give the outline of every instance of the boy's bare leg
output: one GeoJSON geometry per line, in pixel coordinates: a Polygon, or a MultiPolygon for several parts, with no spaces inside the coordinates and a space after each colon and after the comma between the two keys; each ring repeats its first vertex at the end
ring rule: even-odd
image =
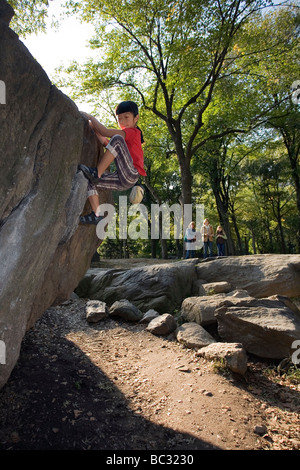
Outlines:
{"type": "Polygon", "coordinates": [[[99,209],[100,205],[99,202],[99,198],[98,194],[94,194],[90,196],[89,195],[88,200],[91,206],[92,211],[94,212],[96,216],[99,216],[99,209]]]}

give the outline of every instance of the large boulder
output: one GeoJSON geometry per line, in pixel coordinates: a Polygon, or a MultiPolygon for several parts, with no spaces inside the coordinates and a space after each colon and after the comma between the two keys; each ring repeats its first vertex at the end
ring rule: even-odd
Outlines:
{"type": "MultiPolygon", "coordinates": [[[[79,226],[79,216],[85,208],[87,192],[87,181],[77,170],[78,163],[95,164],[101,150],[93,133],[73,102],[53,85],[46,74],[17,36],[8,26],[13,12],[4,0],[0,0],[0,50],[1,80],[5,85],[5,103],[0,103],[0,158],[1,164],[0,183],[0,255],[1,259],[0,288],[1,303],[0,312],[0,339],[5,345],[6,354],[5,363],[0,365],[0,388],[5,384],[18,358],[23,336],[48,307],[60,303],[68,298],[88,268],[91,258],[99,243],[94,227],[79,226]]],[[[108,200],[108,195],[104,193],[100,196],[102,201],[108,200]]]]}
{"type": "Polygon", "coordinates": [[[216,323],[217,321],[215,314],[217,309],[223,304],[225,300],[229,301],[233,304],[238,301],[242,298],[251,298],[247,292],[242,290],[237,290],[239,291],[234,291],[227,294],[223,293],[218,294],[188,297],[182,302],[181,309],[181,313],[182,317],[185,321],[194,322],[200,325],[205,326],[216,323]]]}
{"type": "Polygon", "coordinates": [[[300,340],[300,315],[299,311],[295,305],[291,305],[290,299],[278,296],[261,299],[249,298],[241,299],[233,303],[229,300],[223,302],[223,305],[218,308],[215,313],[218,324],[218,333],[223,340],[229,342],[238,342],[242,344],[247,352],[251,353],[263,358],[280,359],[290,357],[294,351],[293,346],[294,341],[300,340]]]}
{"type": "Polygon", "coordinates": [[[167,263],[163,265],[152,265],[125,270],[117,269],[110,269],[92,268],[88,270],[76,289],[76,293],[81,297],[92,299],[101,300],[110,305],[117,300],[126,299],[134,304],[144,313],[149,309],[153,309],[162,314],[180,307],[182,300],[186,297],[191,295],[193,281],[196,279],[196,272],[195,265],[197,261],[186,260],[188,261],[182,261],[167,263]]]}
{"type": "Polygon", "coordinates": [[[207,283],[214,282],[225,281],[231,284],[234,289],[244,289],[248,291],[249,295],[259,298],[266,297],[277,294],[292,297],[296,297],[300,295],[300,255],[263,254],[265,255],[257,255],[217,258],[218,259],[208,259],[208,261],[200,263],[197,268],[198,278],[205,279],[207,283]]]}

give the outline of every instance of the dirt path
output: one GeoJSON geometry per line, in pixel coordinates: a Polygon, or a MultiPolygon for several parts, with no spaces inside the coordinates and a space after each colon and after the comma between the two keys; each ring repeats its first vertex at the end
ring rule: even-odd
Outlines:
{"type": "Polygon", "coordinates": [[[278,382],[262,372],[271,365],[251,362],[246,379],[215,373],[211,363],[199,358],[194,351],[184,348],[171,337],[165,338],[157,337],[146,331],[144,326],[129,324],[108,319],[92,326],[85,321],[85,302],[81,300],[56,308],[49,309],[35,327],[25,337],[19,362],[8,383],[0,392],[0,449],[92,449],[141,450],[256,449],[300,449],[299,423],[299,386],[278,382]],[[263,427],[262,436],[256,433],[263,427]]]}
{"type": "Polygon", "coordinates": [[[234,376],[227,371],[216,372],[213,364],[197,356],[196,352],[177,343],[173,336],[157,337],[146,331],[144,325],[132,324],[108,318],[96,324],[89,324],[85,318],[85,300],[74,300],[56,308],[50,308],[24,338],[20,359],[7,384],[0,392],[0,450],[16,449],[37,450],[117,450],[147,451],[233,450],[300,450],[299,394],[300,386],[289,382],[278,374],[274,365],[256,361],[250,357],[249,370],[244,378],[234,376]]]}

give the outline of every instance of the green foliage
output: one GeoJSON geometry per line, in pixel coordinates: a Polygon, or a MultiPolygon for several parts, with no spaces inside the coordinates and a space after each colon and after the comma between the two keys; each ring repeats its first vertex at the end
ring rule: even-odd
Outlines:
{"type": "Polygon", "coordinates": [[[286,373],[286,377],[289,382],[295,384],[300,384],[300,368],[293,364],[294,365],[291,365],[286,373]]]}
{"type": "MultiPolygon", "coordinates": [[[[205,116],[210,104],[219,79],[223,79],[232,59],[225,59],[233,45],[233,40],[246,21],[248,17],[265,3],[259,0],[244,2],[217,2],[209,0],[200,3],[194,0],[187,0],[183,2],[158,0],[126,1],[88,1],[70,3],[73,7],[79,9],[84,17],[96,26],[96,36],[91,42],[92,48],[99,48],[100,58],[98,63],[87,63],[85,68],[72,69],[80,76],[84,76],[83,87],[91,92],[113,87],[117,90],[130,88],[144,106],[165,123],[180,163],[181,174],[189,169],[189,163],[201,142],[200,130],[207,122],[205,116]]],[[[219,126],[222,131],[228,132],[227,122],[220,117],[219,126]]]]}
{"type": "Polygon", "coordinates": [[[33,1],[25,0],[7,0],[9,4],[14,8],[15,14],[10,25],[10,26],[15,32],[23,37],[25,37],[33,33],[37,33],[39,31],[45,31],[45,20],[47,17],[47,11],[49,4],[49,0],[37,0],[33,1]]]}
{"type": "Polygon", "coordinates": [[[213,372],[225,376],[229,376],[231,372],[225,359],[221,357],[220,357],[211,361],[213,372]]]}
{"type": "MultiPolygon", "coordinates": [[[[226,226],[228,254],[267,252],[286,252],[300,250],[300,174],[299,163],[300,141],[300,119],[299,106],[291,101],[291,83],[299,78],[299,10],[291,4],[285,8],[263,9],[272,2],[257,0],[239,1],[219,0],[168,0],[69,0],[66,7],[70,14],[74,13],[95,26],[95,35],[90,41],[91,48],[98,53],[98,60],[87,60],[83,66],[75,62],[65,70],[60,70],[58,85],[72,87],[74,98],[90,98],[95,104],[95,115],[107,125],[116,126],[113,111],[117,102],[124,99],[132,99],[138,102],[140,109],[140,122],[145,138],[144,151],[147,176],[145,183],[147,187],[144,203],[149,211],[151,203],[204,203],[206,215],[215,228],[219,223],[226,226]]],[[[116,256],[149,256],[162,248],[162,243],[149,240],[132,240],[106,239],[100,249],[102,256],[110,253],[116,256]]],[[[11,0],[19,13],[15,27],[26,34],[43,28],[48,2],[44,0],[33,2],[11,0]]],[[[178,256],[179,244],[170,239],[167,249],[174,256],[178,256]]]]}

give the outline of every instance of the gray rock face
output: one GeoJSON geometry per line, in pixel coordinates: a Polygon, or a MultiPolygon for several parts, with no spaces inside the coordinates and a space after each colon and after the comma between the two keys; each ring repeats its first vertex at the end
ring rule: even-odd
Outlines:
{"type": "Polygon", "coordinates": [[[143,316],[142,312],[134,305],[126,299],[122,299],[119,301],[117,301],[113,303],[109,310],[109,315],[112,316],[116,316],[122,318],[126,321],[128,321],[137,322],[141,320],[143,316]]]}
{"type": "Polygon", "coordinates": [[[101,300],[110,305],[116,300],[127,299],[139,308],[144,314],[148,309],[153,309],[160,313],[172,310],[180,306],[183,299],[191,294],[192,284],[196,277],[195,263],[189,262],[181,261],[162,265],[155,265],[124,270],[114,269],[90,269],[85,275],[77,287],[76,292],[79,296],[88,298],[101,300]]]}
{"type": "Polygon", "coordinates": [[[280,359],[288,357],[293,353],[292,345],[294,341],[300,339],[300,319],[299,314],[289,308],[287,303],[277,298],[253,299],[245,299],[233,304],[229,301],[224,303],[221,307],[216,310],[216,316],[218,323],[218,333],[223,340],[230,342],[238,342],[242,343],[247,352],[266,358],[280,359]]]}
{"type": "MultiPolygon", "coordinates": [[[[52,85],[46,74],[8,25],[11,15],[11,10],[4,0],[0,0],[0,49],[1,79],[5,84],[5,104],[0,104],[0,254],[1,260],[0,283],[0,340],[6,344],[6,364],[0,366],[0,388],[6,382],[18,358],[21,343],[26,330],[31,327],[48,307],[60,303],[68,298],[88,267],[93,254],[99,244],[94,227],[78,226],[79,216],[85,207],[87,191],[87,182],[81,173],[77,173],[77,165],[82,162],[90,165],[95,164],[100,151],[96,138],[72,101],[52,85]]],[[[102,200],[106,200],[106,195],[102,195],[102,200]]]]}
{"type": "Polygon", "coordinates": [[[185,323],[178,327],[176,331],[176,337],[179,342],[184,344],[190,348],[201,348],[213,343],[215,343],[215,339],[200,325],[194,322],[188,322],[190,323],[185,323]]]}
{"type": "Polygon", "coordinates": [[[166,335],[172,333],[177,328],[177,324],[175,319],[171,314],[165,313],[151,320],[146,328],[146,330],[150,332],[155,335],[166,335]]]}
{"type": "Polygon", "coordinates": [[[204,279],[208,282],[214,282],[225,281],[231,284],[234,289],[244,289],[248,291],[249,295],[260,298],[278,294],[290,297],[296,297],[300,295],[300,255],[272,255],[265,254],[263,255],[257,255],[230,257],[209,260],[208,262],[201,263],[197,268],[199,278],[204,279]]]}
{"type": "Polygon", "coordinates": [[[217,322],[217,319],[215,315],[217,309],[223,304],[225,300],[229,301],[233,304],[238,301],[242,298],[251,298],[246,291],[240,290],[226,294],[222,293],[220,294],[197,296],[190,297],[185,299],[182,303],[181,310],[182,317],[187,321],[195,322],[203,326],[209,325],[217,322]]]}

